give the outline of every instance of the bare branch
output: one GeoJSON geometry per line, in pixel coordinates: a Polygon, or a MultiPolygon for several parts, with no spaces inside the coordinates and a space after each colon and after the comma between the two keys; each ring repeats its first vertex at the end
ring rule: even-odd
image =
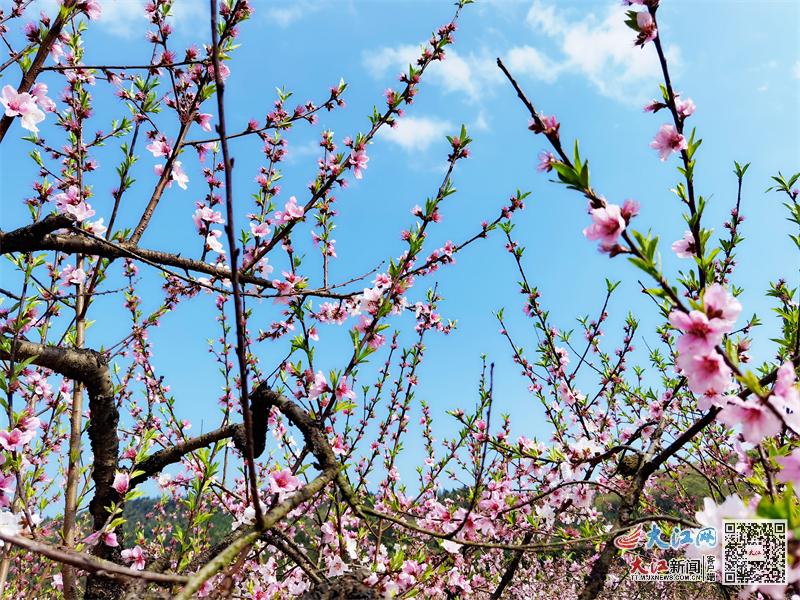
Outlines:
{"type": "Polygon", "coordinates": [[[46,543],[19,536],[8,535],[0,532],[0,539],[26,550],[46,557],[63,564],[67,564],[77,568],[82,569],[103,577],[126,582],[135,579],[143,580],[160,585],[168,586],[184,583],[189,580],[186,576],[164,573],[159,573],[143,570],[137,570],[122,566],[108,560],[75,551],[65,547],[46,543]]]}

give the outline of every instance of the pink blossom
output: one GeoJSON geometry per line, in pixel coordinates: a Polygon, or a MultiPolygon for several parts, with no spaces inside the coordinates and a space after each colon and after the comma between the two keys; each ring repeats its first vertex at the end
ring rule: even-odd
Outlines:
{"type": "MultiPolygon", "coordinates": [[[[228,66],[224,63],[220,63],[219,66],[220,75],[220,79],[224,82],[228,78],[230,74],[230,70],[228,66]]],[[[208,71],[213,80],[215,76],[215,70],[213,64],[208,64],[208,71]]]]}
{"type": "Polygon", "coordinates": [[[776,381],[772,391],[773,395],[780,396],[784,398],[789,404],[796,404],[800,403],[800,392],[796,384],[797,379],[794,366],[791,361],[785,361],[779,368],[776,375],[776,381]]]}
{"type": "Polygon", "coordinates": [[[538,450],[538,445],[536,441],[528,438],[524,436],[520,436],[517,441],[522,451],[528,453],[536,453],[538,450]]]}
{"type": "Polygon", "coordinates": [[[800,391],[796,384],[796,376],[794,366],[791,361],[785,361],[777,371],[777,377],[770,397],[770,401],[781,413],[785,422],[796,432],[800,431],[800,391]]]}
{"type": "Polygon", "coordinates": [[[102,8],[99,0],[83,0],[75,4],[76,8],[84,12],[90,20],[96,20],[100,18],[102,14],[102,8]]]}
{"type": "Polygon", "coordinates": [[[550,172],[554,168],[554,164],[558,161],[552,153],[544,151],[539,154],[539,163],[536,169],[541,172],[550,172]]]}
{"type": "Polygon", "coordinates": [[[740,302],[734,297],[728,293],[726,289],[722,285],[715,283],[707,288],[703,296],[704,310],[710,321],[726,332],[730,332],[742,309],[740,302]]]}
{"type": "Polygon", "coordinates": [[[722,356],[715,349],[707,353],[696,355],[691,353],[679,355],[677,362],[678,366],[687,378],[690,390],[696,394],[713,395],[722,394],[730,388],[732,383],[731,378],[732,373],[730,368],[726,365],[722,356]]]}
{"type": "Polygon", "coordinates": [[[86,272],[81,268],[76,268],[73,264],[69,264],[60,272],[60,277],[64,285],[81,285],[86,279],[86,272]]]}
{"type": "Polygon", "coordinates": [[[78,187],[73,185],[74,186],[69,186],[67,190],[56,195],[54,199],[55,199],[57,207],[65,213],[67,205],[72,205],[79,204],[82,200],[80,191],[78,187]]]}
{"type": "Polygon", "coordinates": [[[292,296],[295,295],[297,286],[303,283],[303,279],[293,273],[284,271],[282,274],[286,281],[277,280],[273,280],[273,286],[279,294],[275,299],[275,303],[284,304],[288,304],[290,301],[292,296]]]}
{"type": "Polygon", "coordinates": [[[575,486],[574,497],[574,506],[581,508],[589,508],[593,503],[595,492],[587,486],[575,486]]]}
{"type": "Polygon", "coordinates": [[[253,266],[254,252],[253,248],[247,248],[243,255],[244,264],[253,265],[251,268],[260,273],[269,275],[273,272],[274,268],[273,266],[269,264],[269,260],[266,256],[262,258],[253,266]]]}
{"type": "Polygon", "coordinates": [[[537,123],[535,119],[530,122],[529,129],[535,133],[544,133],[549,136],[553,135],[557,137],[560,125],[556,117],[552,115],[542,115],[537,123]]]}
{"type": "Polygon", "coordinates": [[[347,318],[349,314],[345,307],[329,302],[325,302],[320,305],[316,318],[321,322],[328,323],[342,324],[347,318]]]}
{"type": "Polygon", "coordinates": [[[88,221],[84,223],[85,229],[90,232],[97,236],[102,236],[106,232],[108,228],[104,224],[104,218],[100,218],[95,221],[88,221]]]}
{"type": "Polygon", "coordinates": [[[678,340],[677,347],[679,355],[676,364],[688,379],[689,387],[695,394],[702,394],[699,404],[701,409],[707,408],[712,403],[731,386],[731,370],[724,362],[723,357],[714,349],[722,340],[723,334],[730,332],[741,309],[741,304],[726,291],[724,287],[718,284],[713,284],[706,289],[703,299],[705,313],[694,309],[688,314],[675,310],[670,313],[669,318],[672,325],[684,333],[678,340]]]}
{"type": "Polygon", "coordinates": [[[210,230],[208,235],[206,238],[206,245],[209,250],[216,252],[220,254],[225,254],[226,252],[220,241],[221,235],[222,237],[222,232],[218,230],[210,230]]]}
{"type": "Polygon", "coordinates": [[[679,115],[684,119],[691,115],[696,111],[696,107],[692,99],[688,98],[685,100],[676,99],[676,109],[679,115]]]}
{"type": "Polygon", "coordinates": [[[583,230],[583,234],[590,240],[600,240],[602,246],[610,247],[616,244],[619,237],[625,229],[626,225],[619,206],[613,204],[609,204],[603,207],[590,210],[593,223],[583,230]]]}
{"type": "Polygon", "coordinates": [[[15,486],[16,478],[13,474],[5,475],[0,472],[0,508],[5,508],[10,505],[13,495],[15,486]]]}
{"type": "Polygon", "coordinates": [[[20,430],[19,428],[15,428],[9,431],[4,430],[0,432],[0,445],[7,450],[12,452],[20,450],[34,438],[35,434],[35,430],[20,430]]]}
{"type": "Polygon", "coordinates": [[[632,218],[639,214],[640,206],[639,202],[635,200],[631,199],[626,199],[623,204],[621,210],[621,214],[626,224],[629,223],[632,218]]]}
{"type": "Polygon", "coordinates": [[[381,305],[383,296],[383,291],[382,287],[376,285],[374,288],[364,288],[363,294],[358,297],[358,310],[367,312],[371,314],[376,314],[381,305]]]}
{"type": "Polygon", "coordinates": [[[48,86],[43,83],[37,83],[31,88],[30,93],[36,103],[41,109],[47,112],[53,112],[57,109],[55,103],[47,96],[48,90],[48,86]]]}
{"type": "Polygon", "coordinates": [[[781,430],[782,424],[777,415],[759,399],[751,399],[743,400],[736,396],[730,396],[727,403],[716,418],[731,427],[741,426],[742,437],[747,441],[754,444],[758,444],[765,438],[777,435],[781,430]]]}
{"type": "MultiPolygon", "coordinates": [[[[167,142],[165,138],[162,136],[154,140],[146,146],[146,149],[152,153],[153,157],[157,158],[163,156],[169,156],[172,150],[170,146],[167,142]]],[[[162,169],[163,172],[163,166],[162,169]]]]}
{"type": "Polygon", "coordinates": [[[200,144],[195,146],[200,162],[205,162],[206,155],[209,151],[214,152],[218,151],[218,146],[215,142],[210,142],[205,144],[200,144]]]}
{"type": "Polygon", "coordinates": [[[349,387],[347,383],[346,378],[342,377],[337,383],[337,386],[335,391],[335,395],[337,399],[341,400],[346,398],[350,400],[354,400],[356,396],[355,392],[349,387]]]}
{"type": "Polygon", "coordinates": [[[267,591],[263,589],[260,585],[256,585],[253,589],[251,600],[270,600],[270,597],[267,591]]]}
{"type": "Polygon", "coordinates": [[[204,131],[209,132],[212,130],[211,123],[212,115],[207,113],[199,113],[194,118],[195,122],[199,124],[204,131]]]}
{"type": "Polygon", "coordinates": [[[287,469],[272,471],[269,476],[270,489],[271,493],[280,493],[291,492],[300,488],[301,486],[301,480],[295,476],[287,469]]]}
{"type": "Polygon", "coordinates": [[[350,158],[350,162],[354,170],[354,175],[356,179],[362,179],[363,177],[362,170],[366,169],[369,159],[364,149],[351,152],[350,158]]]}
{"type": "Polygon", "coordinates": [[[720,327],[711,323],[705,313],[695,310],[687,314],[675,309],[669,315],[670,323],[685,334],[678,339],[677,348],[682,355],[697,354],[711,351],[715,346],[721,342],[723,333],[720,327]]]}
{"type": "MultiPolygon", "coordinates": [[[[735,494],[727,497],[723,503],[718,506],[712,498],[706,497],[703,501],[703,510],[696,512],[695,516],[698,523],[704,527],[712,527],[718,532],[723,531],[723,520],[732,519],[749,519],[754,517],[753,511],[746,505],[739,496],[735,494]]],[[[712,547],[701,545],[690,544],[686,549],[686,553],[689,558],[700,558],[704,555],[711,554],[717,557],[716,565],[720,565],[722,552],[722,544],[718,544],[712,547]]]]}
{"type": "Polygon", "coordinates": [[[654,113],[661,109],[665,107],[664,103],[660,101],[653,99],[648,104],[643,107],[643,112],[652,112],[654,113]]]}
{"type": "Polygon", "coordinates": [[[575,404],[576,400],[576,396],[565,381],[562,381],[559,386],[559,394],[561,398],[567,405],[571,406],[575,404]]]}
{"type": "Polygon", "coordinates": [[[346,449],[344,443],[343,438],[341,434],[336,436],[331,443],[331,449],[335,455],[342,455],[346,453],[346,449]]]}
{"type": "Polygon", "coordinates": [[[695,254],[695,248],[694,246],[695,242],[694,237],[691,231],[685,231],[682,238],[674,242],[671,247],[679,258],[692,258],[695,254]]]}
{"type": "Polygon", "coordinates": [[[637,39],[637,44],[642,46],[648,42],[653,41],[657,35],[657,29],[652,15],[647,11],[644,11],[637,13],[636,18],[637,24],[640,34],[637,39]]]}
{"type": "Polygon", "coordinates": [[[126,472],[122,472],[118,471],[115,475],[112,486],[118,493],[122,495],[126,493],[129,487],[130,481],[130,475],[126,472]]]}
{"type": "Polygon", "coordinates": [[[116,532],[108,532],[104,534],[103,539],[104,544],[110,547],[118,547],[119,545],[117,538],[116,532]]]}
{"type": "Polygon", "coordinates": [[[313,400],[330,390],[329,389],[327,381],[322,371],[317,371],[313,382],[309,389],[308,396],[309,394],[309,399],[313,400]]]}
{"type": "Polygon", "coordinates": [[[136,570],[144,570],[145,566],[145,562],[144,553],[141,547],[137,545],[132,549],[126,549],[121,552],[121,556],[124,560],[134,563],[130,566],[136,570]]]}
{"type": "Polygon", "coordinates": [[[206,206],[199,207],[193,215],[193,220],[196,226],[199,230],[211,223],[224,223],[224,220],[220,212],[214,210],[206,206]]]}
{"type": "Polygon", "coordinates": [[[18,536],[22,531],[22,520],[23,516],[22,513],[16,513],[2,509],[0,512],[0,533],[6,536],[18,536]]]}
{"type": "Polygon", "coordinates": [[[58,64],[61,58],[65,54],[64,51],[63,46],[60,41],[55,41],[51,47],[50,51],[50,55],[54,62],[58,64]]]}
{"type": "MultiPolygon", "coordinates": [[[[172,181],[175,181],[182,189],[186,190],[189,181],[188,176],[183,170],[181,161],[174,160],[172,164],[171,175],[170,181],[167,183],[167,187],[171,187],[172,181]]],[[[159,177],[163,176],[164,170],[164,165],[158,164],[154,166],[154,171],[159,177]]]]}
{"type": "Polygon", "coordinates": [[[19,93],[10,85],[5,85],[0,96],[0,102],[5,108],[5,115],[8,117],[21,117],[21,123],[22,127],[34,133],[38,132],[37,124],[45,119],[44,113],[39,109],[33,96],[28,93],[19,93]]]}
{"type": "Polygon", "coordinates": [[[182,189],[186,190],[189,179],[187,174],[183,170],[181,161],[173,161],[172,178],[182,189]]]}
{"type": "Polygon", "coordinates": [[[289,200],[285,205],[283,212],[279,211],[275,212],[273,218],[276,224],[286,223],[300,219],[304,216],[304,208],[297,205],[296,198],[295,196],[291,196],[289,200]]]}
{"type": "MultiPolygon", "coordinates": [[[[32,392],[42,398],[50,397],[52,393],[52,387],[44,376],[39,373],[35,372],[27,377],[27,382],[32,388],[32,392]]],[[[2,464],[2,460],[0,460],[0,464],[2,464]]]]}
{"type": "Polygon", "coordinates": [[[256,237],[264,237],[270,234],[270,229],[267,223],[258,223],[254,221],[250,223],[250,227],[252,234],[256,237]]]}
{"type": "Polygon", "coordinates": [[[777,475],[778,480],[787,483],[792,483],[795,493],[800,495],[800,449],[795,449],[793,452],[785,456],[780,456],[776,457],[776,462],[781,465],[782,469],[777,475]]]}
{"type": "Polygon", "coordinates": [[[336,554],[331,557],[326,557],[327,570],[326,575],[328,577],[338,577],[351,570],[350,567],[345,563],[339,554],[336,554]]]}
{"type": "Polygon", "coordinates": [[[79,222],[89,218],[96,214],[89,204],[85,202],[82,202],[76,205],[67,205],[65,212],[73,215],[79,222]]]}
{"type": "Polygon", "coordinates": [[[63,213],[71,214],[80,222],[92,216],[94,216],[95,212],[90,205],[82,200],[81,193],[77,186],[70,186],[65,193],[60,193],[55,196],[56,207],[63,213]]]}
{"type": "Polygon", "coordinates": [[[666,124],[661,126],[650,146],[659,151],[661,161],[665,161],[672,152],[678,152],[688,148],[688,144],[683,135],[678,132],[673,125],[666,124]]]}
{"type": "Polygon", "coordinates": [[[461,593],[455,594],[458,596],[465,595],[469,597],[473,591],[469,581],[457,567],[453,567],[448,572],[447,582],[449,587],[458,589],[461,593]]]}

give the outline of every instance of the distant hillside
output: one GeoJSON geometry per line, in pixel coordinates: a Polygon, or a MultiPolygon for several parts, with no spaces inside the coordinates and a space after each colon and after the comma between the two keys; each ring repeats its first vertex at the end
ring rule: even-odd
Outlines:
{"type": "MultiPolygon", "coordinates": [[[[152,521],[155,514],[161,510],[157,508],[161,499],[149,497],[141,497],[126,503],[124,511],[125,524],[123,530],[125,539],[131,539],[135,531],[141,529],[146,540],[150,541],[152,537],[152,530],[145,525],[152,521]]],[[[231,531],[233,520],[229,515],[221,512],[216,512],[202,526],[207,532],[212,544],[218,541],[231,531]]],[[[169,520],[181,527],[187,527],[187,509],[173,500],[169,500],[162,509],[169,515],[169,520]]]]}

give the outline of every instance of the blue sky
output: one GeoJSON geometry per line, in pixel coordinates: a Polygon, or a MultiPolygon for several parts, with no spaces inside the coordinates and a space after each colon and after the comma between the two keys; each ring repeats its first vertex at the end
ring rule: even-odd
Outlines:
{"type": "MultiPolygon", "coordinates": [[[[562,139],[578,137],[592,167],[593,186],[613,202],[635,197],[643,208],[633,227],[660,234],[666,273],[674,277],[680,265],[668,248],[684,231],[677,199],[668,191],[679,180],[674,158],[662,164],[648,144],[666,117],[642,113],[643,102],[658,95],[658,72],[654,48],[635,49],[618,1],[479,1],[465,9],[446,62],[432,66],[400,127],[377,137],[364,178],[338,193],[337,252],[331,279],[345,280],[403,251],[399,232],[411,223],[410,208],[436,193],[447,154],[445,136],[465,122],[473,140],[473,158],[460,164],[453,179],[459,193],[446,201],[443,222],[431,232],[428,249],[472,236],[482,220],[492,219],[516,188],[532,191],[525,213],[517,214],[515,236],[527,248],[525,265],[555,323],[562,329],[577,327],[575,316],[597,314],[608,277],[624,281],[609,309],[604,348],[612,352],[626,312],[632,310],[644,321],[637,344],[654,343],[655,308],[638,293],[638,273],[623,259],[610,260],[580,234],[588,220],[583,199],[551,183],[534,168],[545,141],[526,130],[528,117],[493,62],[500,55],[538,108],[560,118],[562,139]]],[[[693,98],[699,109],[690,120],[704,141],[697,157],[697,191],[710,199],[705,223],[718,234],[736,195],[733,161],[753,162],[744,186],[745,241],[734,281],[749,288],[742,298],[746,313],[760,312],[768,332],[776,326],[763,295],[769,281],[784,275],[796,283],[798,266],[779,196],[764,193],[772,174],[800,169],[800,4],[792,1],[714,2],[664,0],[658,15],[676,89],[693,98]]],[[[324,99],[330,86],[345,78],[347,109],[321,114],[318,126],[301,125],[288,133],[290,158],[285,165],[280,205],[292,194],[306,199],[305,184],[315,176],[319,132],[332,128],[338,141],[369,129],[368,115],[426,38],[453,13],[450,1],[304,1],[285,3],[254,0],[256,15],[242,27],[227,86],[229,129],[238,132],[250,117],[262,118],[271,109],[276,85],[292,89],[296,101],[324,99]]],[[[451,336],[429,336],[417,397],[431,403],[437,439],[455,431],[447,410],[475,405],[481,353],[495,363],[496,411],[512,414],[514,434],[548,436],[540,407],[530,398],[492,313],[504,306],[515,341],[530,349],[536,344],[532,324],[523,317],[514,264],[497,234],[459,254],[456,264],[417,284],[412,302],[438,281],[443,315],[460,323],[451,336]]],[[[207,430],[217,422],[218,376],[204,341],[219,334],[213,316],[213,297],[202,294],[167,317],[152,335],[156,364],[175,394],[179,413],[207,430]]],[[[90,25],[86,55],[88,64],[148,61],[150,48],[143,40],[146,25],[139,0],[104,1],[104,19],[90,25]]],[[[188,192],[174,186],[166,194],[142,246],[200,255],[190,214],[206,190],[195,166],[188,192]]],[[[16,122],[0,150],[3,230],[25,223],[19,202],[36,173],[16,122]]],[[[126,330],[121,298],[112,296],[98,300],[87,342],[94,347],[115,343],[126,330]]],[[[204,2],[177,1],[173,49],[206,42],[208,29],[204,2]]],[[[248,203],[260,157],[257,140],[234,141],[236,202],[248,203]]],[[[94,207],[107,222],[118,150],[111,146],[98,155],[100,169],[93,175],[94,207]]],[[[155,182],[152,157],[144,151],[135,173],[138,182],[122,212],[123,223],[134,226],[155,182]]],[[[347,331],[324,327],[317,361],[324,370],[344,368],[347,331]]],[[[126,111],[99,81],[93,128],[103,128],[126,111]]],[[[159,278],[143,266],[146,313],[157,305],[159,278]]],[[[289,343],[261,344],[259,352],[270,371],[289,343]]],[[[399,471],[410,484],[421,455],[411,444],[399,471]]],[[[279,309],[266,302],[257,308],[253,326],[267,328],[279,309]]],[[[773,348],[766,340],[754,348],[755,357],[768,358],[773,348]]],[[[307,227],[295,245],[310,248],[307,227]]],[[[174,137],[175,125],[164,119],[167,134],[174,137]]],[[[7,282],[13,278],[4,264],[0,276],[7,282]]],[[[362,370],[361,384],[370,383],[369,369],[362,370]]],[[[51,91],[61,86],[48,74],[51,91]]]]}

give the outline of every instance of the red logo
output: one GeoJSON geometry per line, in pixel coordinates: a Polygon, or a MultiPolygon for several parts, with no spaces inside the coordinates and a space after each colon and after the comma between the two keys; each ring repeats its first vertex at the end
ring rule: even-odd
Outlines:
{"type": "Polygon", "coordinates": [[[631,550],[640,546],[643,541],[644,534],[643,533],[642,525],[640,524],[627,533],[616,537],[613,542],[615,547],[622,550],[631,550]]]}

